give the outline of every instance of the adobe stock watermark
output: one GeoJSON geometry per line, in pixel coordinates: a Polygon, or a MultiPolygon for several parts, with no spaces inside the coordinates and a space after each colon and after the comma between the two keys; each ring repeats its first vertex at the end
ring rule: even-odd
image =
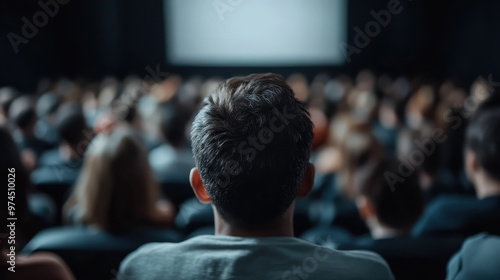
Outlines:
{"type": "MultiPolygon", "coordinates": [[[[283,131],[286,127],[297,115],[288,113],[287,109],[285,106],[280,112],[276,107],[272,111],[274,115],[267,126],[262,127],[255,135],[249,136],[247,140],[240,143],[237,148],[237,152],[243,157],[246,157],[246,162],[252,162],[255,158],[258,152],[263,151],[267,145],[271,143],[274,139],[275,135],[283,131]]],[[[236,176],[242,172],[242,169],[239,162],[235,160],[230,160],[225,164],[223,174],[217,178],[217,184],[221,187],[226,187],[230,182],[232,176],[236,176]]]]}
{"type": "Polygon", "coordinates": [[[212,3],[213,7],[219,18],[222,22],[225,19],[224,14],[228,12],[232,12],[234,11],[236,7],[240,6],[245,0],[214,0],[212,3]]]}
{"type": "MultiPolygon", "coordinates": [[[[417,139],[414,141],[417,148],[410,151],[407,157],[399,157],[400,165],[398,168],[398,175],[386,170],[384,174],[385,179],[393,192],[396,190],[394,186],[398,183],[403,183],[418,167],[422,165],[426,158],[436,151],[436,144],[440,144],[447,141],[448,137],[442,129],[438,128],[434,128],[430,138],[421,142],[417,139]]],[[[495,88],[500,86],[500,82],[493,81],[491,73],[486,81],[481,75],[477,81],[486,87],[486,91],[482,92],[473,93],[464,100],[463,104],[455,104],[456,107],[463,106],[463,110],[459,111],[459,115],[454,115],[451,109],[446,110],[443,114],[443,117],[446,123],[449,124],[451,129],[455,130],[462,126],[464,122],[463,120],[471,117],[481,102],[487,98],[493,93],[495,88]]]]}
{"type": "Polygon", "coordinates": [[[19,46],[22,44],[27,44],[29,40],[35,37],[38,33],[40,28],[42,28],[48,24],[50,18],[55,17],[58,13],[60,9],[60,5],[64,5],[68,4],[71,0],[49,0],[45,1],[41,0],[37,2],[41,9],[33,14],[31,21],[26,17],[22,17],[21,20],[24,24],[21,28],[21,32],[22,36],[17,34],[13,32],[8,33],[7,37],[16,55],[19,51],[19,46]]]}
{"type": "Polygon", "coordinates": [[[400,183],[404,182],[407,177],[411,176],[417,167],[421,166],[427,157],[428,157],[434,153],[436,149],[436,144],[440,144],[445,142],[448,138],[448,137],[442,129],[438,128],[433,128],[431,137],[422,141],[417,138],[414,142],[417,148],[411,150],[407,156],[399,156],[400,165],[398,167],[398,174],[395,174],[389,171],[384,172],[384,176],[390,187],[392,192],[396,191],[395,186],[398,182],[400,183]]]}
{"type": "MultiPolygon", "coordinates": [[[[165,72],[161,72],[158,63],[154,69],[148,65],[145,69],[148,74],[142,79],[141,87],[136,91],[125,94],[111,103],[111,113],[116,120],[121,120],[125,119],[128,110],[136,106],[140,98],[154,89],[157,84],[167,78],[170,74],[165,72]]],[[[62,182],[64,174],[71,171],[71,170],[80,166],[80,161],[83,157],[88,146],[89,149],[98,144],[92,141],[94,139],[95,133],[85,129],[81,133],[83,134],[84,138],[77,144],[75,153],[78,157],[71,161],[60,164],[52,164],[51,166],[57,176],[59,181],[62,182]]]]}
{"type": "Polygon", "coordinates": [[[351,55],[361,53],[362,49],[366,48],[370,44],[372,39],[378,36],[383,28],[387,27],[392,21],[392,17],[401,13],[404,9],[399,0],[389,0],[387,4],[387,9],[381,10],[377,12],[373,10],[370,11],[370,14],[374,19],[365,24],[364,31],[359,27],[357,26],[354,27],[355,35],[353,39],[355,45],[351,45],[345,42],[339,43],[339,46],[346,59],[348,63],[352,62],[351,55]]]}

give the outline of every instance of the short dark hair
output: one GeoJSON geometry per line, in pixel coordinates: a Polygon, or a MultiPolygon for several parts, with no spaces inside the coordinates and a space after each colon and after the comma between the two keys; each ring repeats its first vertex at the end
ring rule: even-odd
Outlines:
{"type": "Polygon", "coordinates": [[[86,137],[84,133],[86,129],[88,129],[87,123],[81,107],[75,103],[68,103],[60,107],[57,113],[57,129],[59,133],[60,141],[64,141],[71,145],[76,145],[86,137]]]}
{"type": "Polygon", "coordinates": [[[403,163],[393,158],[384,158],[379,162],[370,175],[361,185],[360,192],[374,207],[378,220],[383,224],[389,227],[397,229],[406,229],[411,228],[421,215],[424,205],[423,193],[420,187],[418,178],[415,171],[408,176],[402,176],[398,170],[403,163]]]}
{"type": "Polygon", "coordinates": [[[248,230],[268,227],[285,213],[295,199],[309,161],[313,136],[313,126],[305,105],[296,99],[292,90],[281,76],[274,74],[255,74],[244,77],[231,78],[218,87],[214,94],[206,98],[202,108],[195,118],[191,132],[191,138],[195,160],[205,187],[215,206],[223,217],[233,225],[248,230]]]}
{"type": "Polygon", "coordinates": [[[190,112],[183,106],[171,102],[167,102],[160,105],[160,129],[163,136],[165,140],[173,146],[177,147],[186,144],[186,127],[191,117],[190,112]]]}
{"type": "Polygon", "coordinates": [[[474,115],[471,119],[466,134],[466,147],[472,151],[477,157],[480,164],[489,176],[496,180],[500,181],[500,97],[497,95],[492,95],[481,104],[479,106],[474,115]]]}

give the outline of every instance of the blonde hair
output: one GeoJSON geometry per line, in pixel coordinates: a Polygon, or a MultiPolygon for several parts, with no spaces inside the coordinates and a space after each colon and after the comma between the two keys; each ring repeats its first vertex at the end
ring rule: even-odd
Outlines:
{"type": "Polygon", "coordinates": [[[65,217],[76,206],[81,212],[82,223],[93,225],[106,230],[122,230],[151,222],[156,210],[156,203],[159,197],[159,188],[154,179],[145,150],[134,134],[127,128],[119,128],[108,134],[100,134],[93,139],[86,156],[83,168],[72,194],[64,207],[65,217]]]}

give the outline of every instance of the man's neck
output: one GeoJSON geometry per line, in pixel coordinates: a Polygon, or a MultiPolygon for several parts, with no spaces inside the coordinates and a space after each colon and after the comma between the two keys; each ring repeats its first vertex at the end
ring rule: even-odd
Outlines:
{"type": "Polygon", "coordinates": [[[373,239],[377,239],[390,238],[402,235],[398,230],[384,227],[377,227],[372,229],[371,230],[371,235],[373,239]]]}
{"type": "Polygon", "coordinates": [[[262,237],[294,237],[293,224],[293,215],[290,219],[288,211],[280,222],[274,223],[272,227],[260,229],[252,230],[247,230],[232,226],[232,225],[223,219],[214,207],[215,223],[215,235],[231,236],[242,237],[257,238],[262,237]]]}
{"type": "Polygon", "coordinates": [[[369,229],[370,227],[370,232],[373,239],[378,239],[389,238],[406,235],[410,232],[406,230],[395,229],[390,227],[388,227],[380,223],[375,219],[374,219],[368,223],[369,229]]]}
{"type": "Polygon", "coordinates": [[[486,197],[496,196],[500,195],[500,182],[496,181],[485,175],[483,175],[478,177],[476,181],[476,194],[479,199],[488,198],[486,197]]]}
{"type": "Polygon", "coordinates": [[[500,194],[500,186],[498,185],[484,185],[476,189],[478,198],[481,199],[494,196],[499,196],[500,194]]]}

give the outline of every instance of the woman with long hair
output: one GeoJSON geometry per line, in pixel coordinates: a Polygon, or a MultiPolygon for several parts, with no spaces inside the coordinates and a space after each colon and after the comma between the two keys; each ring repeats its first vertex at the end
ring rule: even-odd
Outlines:
{"type": "Polygon", "coordinates": [[[175,215],[174,207],[168,202],[159,198],[160,190],[154,179],[147,157],[146,151],[135,134],[125,127],[119,127],[110,131],[101,133],[94,138],[88,149],[83,168],[75,187],[64,207],[64,215],[66,220],[91,226],[110,231],[121,231],[143,226],[167,226],[172,223],[175,215]]]}

